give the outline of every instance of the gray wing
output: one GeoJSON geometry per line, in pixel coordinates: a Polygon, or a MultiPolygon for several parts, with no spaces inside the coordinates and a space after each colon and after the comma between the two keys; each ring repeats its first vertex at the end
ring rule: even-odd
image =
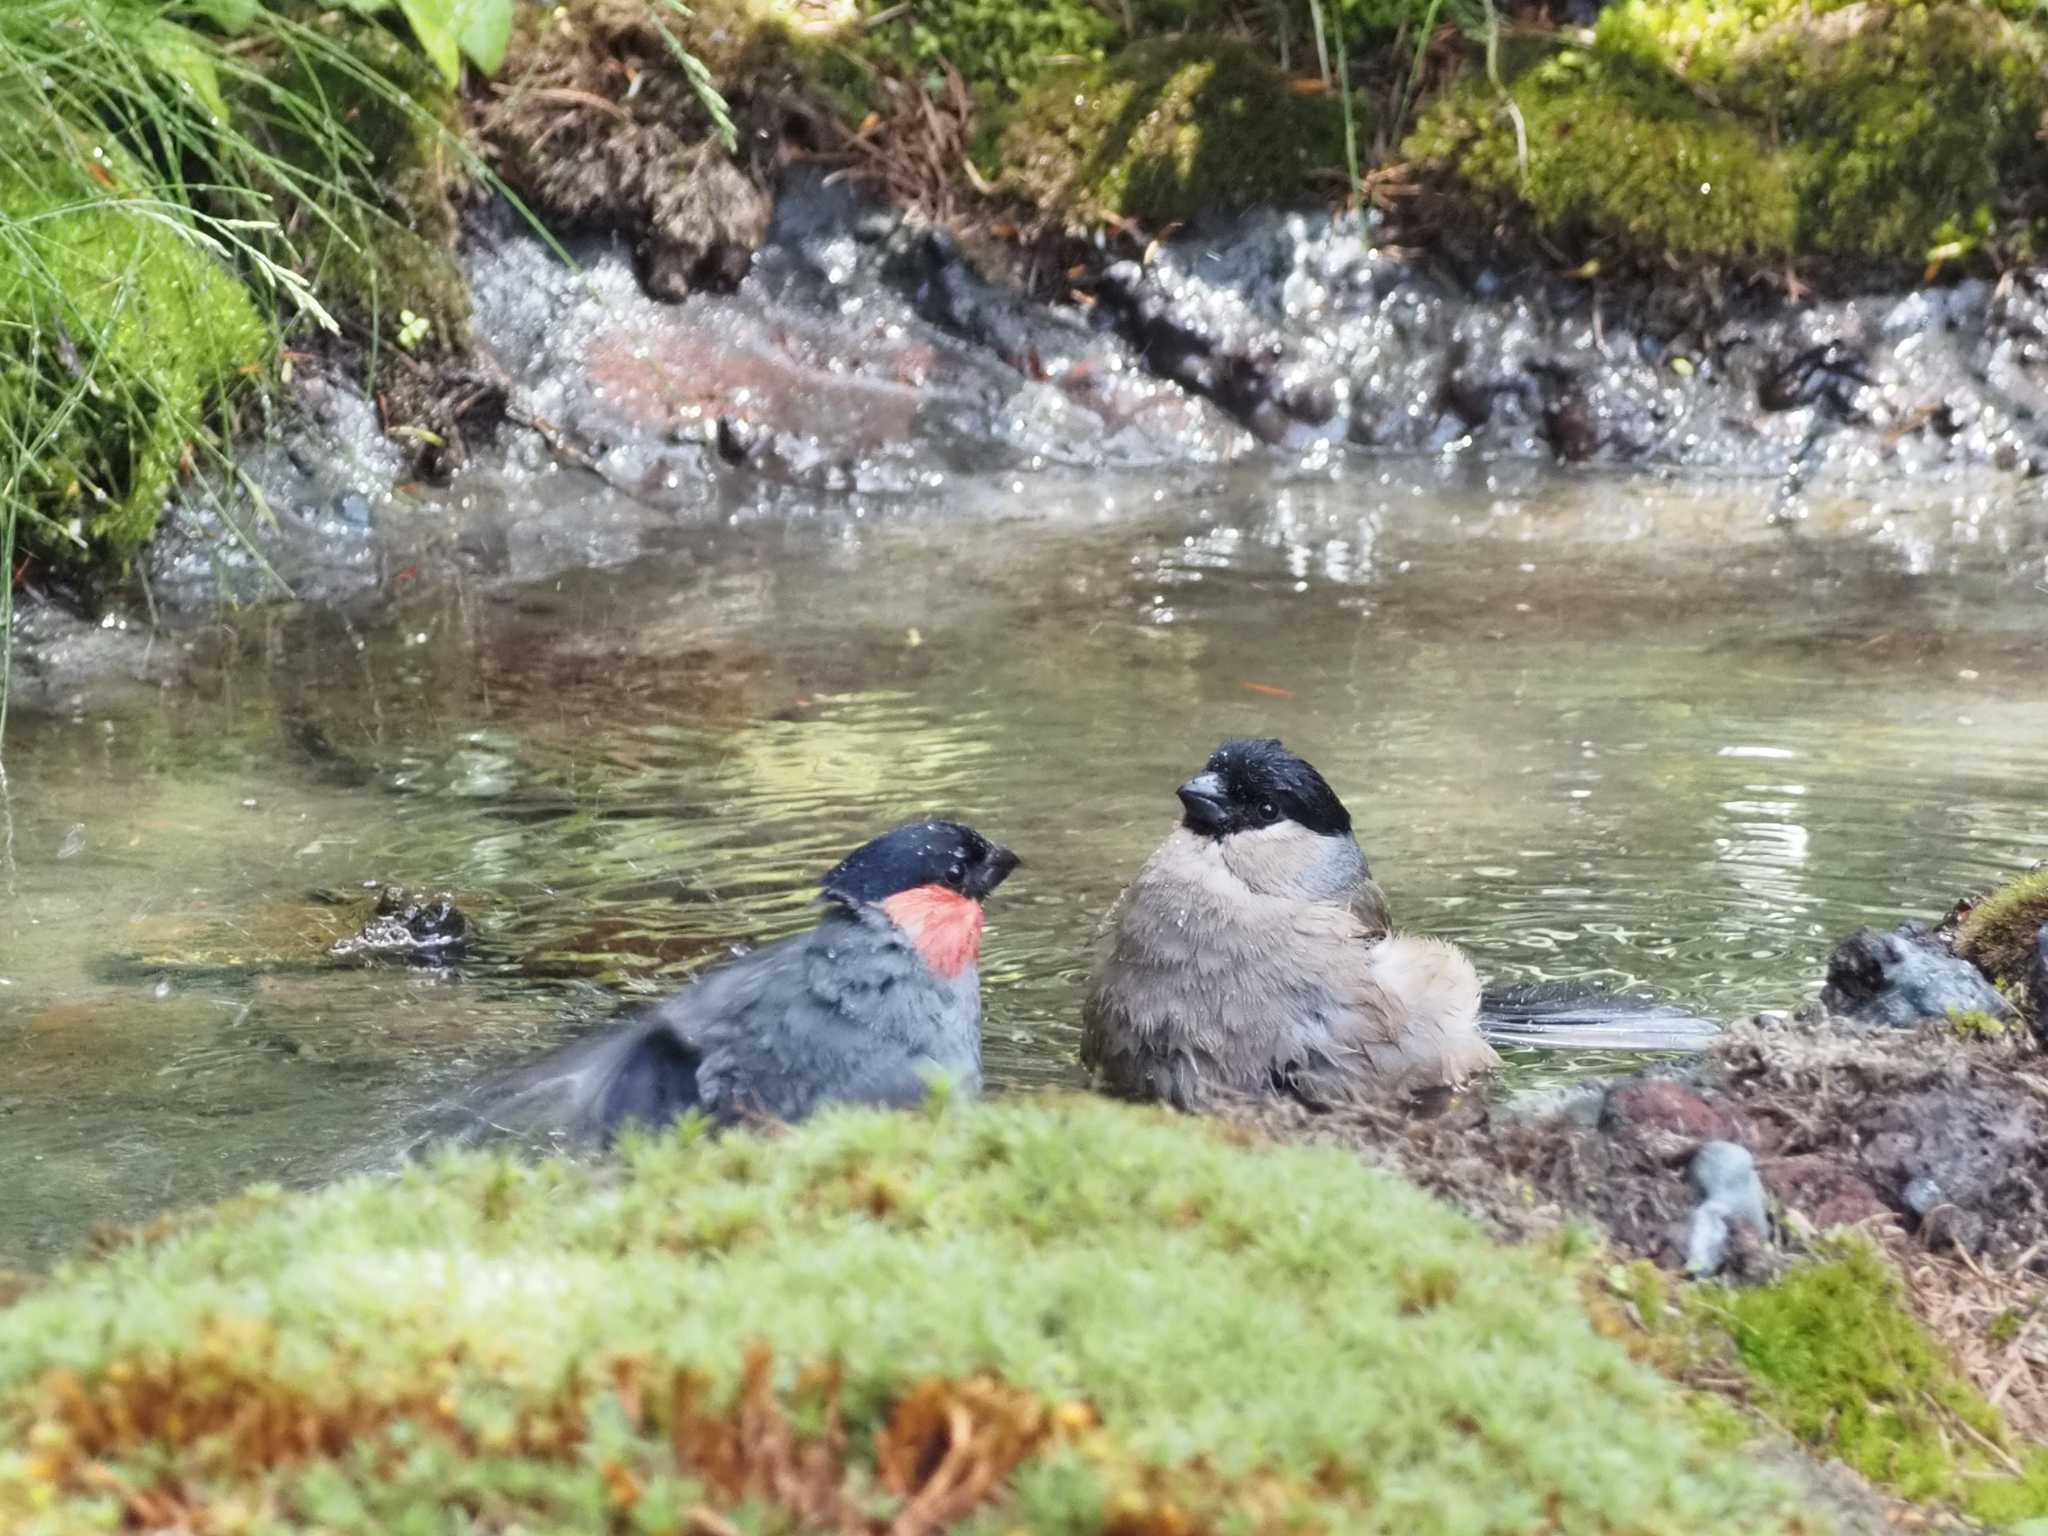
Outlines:
{"type": "Polygon", "coordinates": [[[449,1139],[469,1145],[507,1137],[545,1148],[607,1143],[630,1121],[661,1126],[702,1105],[697,1080],[700,1058],[695,1046],[659,1021],[643,1020],[609,1030],[556,1051],[432,1110],[418,1144],[449,1139]]]}
{"type": "Polygon", "coordinates": [[[978,1066],[978,1007],[968,1018],[949,1017],[954,1008],[899,933],[884,921],[832,915],[815,931],[779,944],[745,968],[733,967],[664,1005],[668,1027],[692,1042],[702,1058],[697,1079],[704,1109],[717,1120],[762,1116],[799,1120],[827,1101],[897,1107],[922,1101],[928,1090],[928,1073],[949,1053],[947,1035],[961,1031],[971,1034],[974,1060],[978,1066]]]}
{"type": "Polygon", "coordinates": [[[936,993],[931,979],[893,927],[834,914],[816,930],[782,940],[716,970],[618,1027],[559,1050],[437,1110],[421,1140],[450,1138],[470,1143],[507,1136],[546,1146],[608,1143],[631,1122],[660,1127],[694,1110],[721,1124],[757,1115],[798,1120],[826,1101],[895,1106],[921,1101],[935,1060],[960,1057],[962,1046],[948,1036],[965,1032],[975,1069],[979,1061],[978,1008],[962,1019],[957,1003],[936,993]]]}

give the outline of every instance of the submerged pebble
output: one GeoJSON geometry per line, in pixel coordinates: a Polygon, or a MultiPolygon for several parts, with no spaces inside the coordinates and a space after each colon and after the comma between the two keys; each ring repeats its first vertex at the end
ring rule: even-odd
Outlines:
{"type": "Polygon", "coordinates": [[[357,933],[334,943],[327,952],[335,959],[387,958],[434,964],[446,963],[465,952],[473,934],[472,925],[447,893],[427,895],[392,886],[381,891],[375,912],[357,933]]]}

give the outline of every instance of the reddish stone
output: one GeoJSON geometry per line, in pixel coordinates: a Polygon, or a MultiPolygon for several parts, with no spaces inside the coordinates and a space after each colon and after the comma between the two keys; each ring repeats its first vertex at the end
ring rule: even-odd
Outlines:
{"type": "Polygon", "coordinates": [[[1854,1224],[1890,1213],[1868,1181],[1840,1159],[1823,1153],[1759,1159],[1759,1172],[1772,1196],[1799,1213],[1821,1229],[1854,1224]]]}
{"type": "Polygon", "coordinates": [[[1739,1116],[1711,1104],[1695,1090],[1668,1079],[1634,1078],[1621,1081],[1609,1089],[1602,1109],[1601,1128],[1609,1134],[1646,1141],[1693,1142],[1724,1140],[1751,1146],[1755,1140],[1751,1128],[1739,1116]]]}

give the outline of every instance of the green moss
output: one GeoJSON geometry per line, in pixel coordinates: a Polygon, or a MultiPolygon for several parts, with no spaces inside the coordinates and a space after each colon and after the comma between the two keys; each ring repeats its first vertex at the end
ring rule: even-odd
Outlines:
{"type": "Polygon", "coordinates": [[[728,1508],[690,1414],[732,1401],[753,1340],[773,1348],[772,1395],[800,1434],[830,1438],[814,1365],[835,1369],[847,1484],[874,1499],[889,1480],[882,1444],[933,1390],[1004,1404],[1007,1421],[1069,1426],[1034,1439],[985,1529],[1197,1529],[1216,1526],[1416,1532],[1790,1529],[1789,1491],[1700,1430],[1677,1392],[1593,1332],[1575,1302],[1576,1270],[1537,1250],[1502,1248],[1448,1208],[1334,1150],[1245,1147],[1187,1120],[1090,1100],[1044,1100],[916,1115],[836,1114],[776,1138],[672,1136],[626,1148],[615,1167],[454,1155],[389,1181],[356,1180],[308,1196],[267,1196],[61,1275],[0,1313],[0,1447],[0,1523],[23,1533],[68,1528],[110,1495],[172,1489],[188,1510],[267,1509],[276,1523],[341,1531],[446,1529],[450,1502],[490,1529],[674,1529],[694,1502],[728,1508]]]}
{"type": "Polygon", "coordinates": [[[1714,1344],[1724,1344],[1756,1384],[1756,1405],[1800,1440],[1843,1461],[1880,1485],[1915,1500],[1948,1502],[1983,1517],[2007,1520],[2048,1514],[2048,1450],[2013,1451],[2002,1417],[1960,1375],[1946,1353],[1909,1312],[1898,1277],[1880,1253],[1865,1241],[1839,1244],[1824,1261],[1797,1267],[1776,1284],[1751,1289],[1701,1288],[1682,1302],[1684,1325],[1714,1344]],[[2015,1457],[2023,1470],[2016,1477],[1982,1448],[1988,1443],[2015,1457]]]}
{"type": "Polygon", "coordinates": [[[861,0],[866,16],[898,11],[898,18],[873,30],[864,51],[914,75],[949,63],[988,100],[1005,100],[1025,93],[1050,73],[1081,63],[1101,63],[1123,46],[1192,35],[1252,35],[1265,57],[1313,64],[1319,19],[1325,49],[1334,52],[1334,35],[1341,26],[1356,57],[1372,42],[1448,22],[1476,31],[1485,16],[1482,0],[1321,0],[1316,12],[1306,5],[1269,3],[1248,6],[1228,0],[1123,0],[1113,5],[1085,0],[1037,0],[1029,5],[1007,0],[924,0],[905,13],[890,0],[861,0]]]}
{"type": "MultiPolygon", "coordinates": [[[[1012,95],[1022,92],[1047,71],[1076,60],[1099,61],[1117,42],[1122,31],[1112,9],[1086,0],[1048,0],[1022,5],[1012,0],[925,0],[894,22],[875,29],[870,50],[913,72],[929,71],[949,62],[970,84],[1012,95]]],[[[876,0],[869,13],[885,8],[876,0]]]]}
{"type": "Polygon", "coordinates": [[[1087,224],[1129,217],[1151,227],[1262,203],[1298,201],[1309,195],[1314,174],[1343,164],[1342,112],[1331,98],[1299,96],[1258,49],[1221,38],[1192,37],[1135,44],[1105,64],[1065,72],[1047,79],[1001,119],[992,176],[1003,188],[1070,222],[1087,224]]]}
{"type": "Polygon", "coordinates": [[[2048,922],[2048,867],[2018,876],[1977,903],[1960,925],[1958,951],[2003,987],[2025,983],[2040,928],[2048,922]]]}
{"type": "Polygon", "coordinates": [[[2048,96],[2038,35],[1971,4],[1928,4],[1891,7],[1857,3],[1816,18],[1791,10],[1733,53],[1727,66],[1730,97],[1760,121],[1779,123],[1801,159],[1802,244],[1836,256],[1865,252],[1919,265],[1936,247],[1998,233],[2016,257],[2032,250],[2035,191],[2041,184],[2037,135],[2048,96]]]}
{"type": "Polygon", "coordinates": [[[52,138],[30,145],[23,130],[0,131],[0,368],[0,440],[36,449],[14,458],[24,479],[3,498],[23,511],[21,534],[52,557],[126,562],[149,538],[184,455],[248,378],[267,364],[273,341],[244,288],[215,258],[180,211],[139,195],[134,164],[109,146],[42,119],[52,138]]]}
{"type": "Polygon", "coordinates": [[[1963,1039],[1989,1039],[2002,1038],[2006,1032],[2006,1026],[2002,1021],[1981,1010],[1964,1010],[1952,1008],[1947,1011],[1946,1021],[1951,1033],[1963,1039]]]}
{"type": "MultiPolygon", "coordinates": [[[[1898,1274],[1875,1246],[1859,1237],[1825,1243],[1819,1254],[1770,1285],[1739,1289],[1716,1285],[1676,1286],[1645,1263],[1614,1266],[1584,1293],[1588,1312],[1603,1331],[1629,1345],[1634,1354],[1680,1382],[1711,1380],[1718,1391],[1691,1395],[1699,1433],[1709,1441],[1735,1433],[1727,1389],[1732,1376],[1742,1383],[1732,1396],[1828,1459],[1839,1459],[1888,1492],[1921,1502],[1948,1505],[2000,1525],[2048,1515],[2048,1448],[2016,1444],[2000,1413],[1965,1380],[1946,1350],[1912,1314],[1898,1274]]],[[[1994,1322],[1989,1334],[2015,1337],[2024,1317],[1994,1322]]]]}
{"type": "Polygon", "coordinates": [[[1675,79],[1628,59],[1569,48],[1543,60],[1517,79],[1512,96],[1522,116],[1526,158],[1507,110],[1489,85],[1479,81],[1459,87],[1426,114],[1405,149],[1409,157],[1453,176],[1492,203],[1522,206],[1545,231],[1573,242],[1613,242],[1634,255],[1772,263],[1791,254],[1797,244],[1800,208],[1785,156],[1768,148],[1745,121],[1689,93],[1675,79]]]}
{"type": "Polygon", "coordinates": [[[1517,166],[1513,128],[1492,87],[1468,83],[1426,116],[1409,153],[1498,203],[1524,206],[1542,227],[1651,261],[1669,255],[1745,263],[1791,259],[1911,269],[1964,256],[1986,242],[2015,257],[2032,252],[2047,193],[2035,141],[2048,97],[2040,32],[1964,0],[1903,4],[1794,0],[1626,0],[1603,11],[1590,47],[1564,49],[1512,78],[1510,91],[1528,127],[1527,175],[1517,166]]]}

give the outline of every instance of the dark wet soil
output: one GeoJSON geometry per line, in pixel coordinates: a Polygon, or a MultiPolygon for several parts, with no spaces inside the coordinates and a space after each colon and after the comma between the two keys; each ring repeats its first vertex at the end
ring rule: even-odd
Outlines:
{"type": "Polygon", "coordinates": [[[1236,1107],[1231,1114],[1279,1137],[1349,1146],[1468,1209],[1506,1236],[1525,1237],[1573,1219],[1592,1221],[1622,1249],[1674,1269],[1683,1266],[1695,1197],[1684,1176],[1694,1155],[1706,1142],[1732,1141],[1751,1150],[1777,1213],[1775,1234],[1748,1233],[1733,1246],[1728,1271],[1737,1278],[1765,1278],[1804,1232],[1875,1220],[1900,1223],[1936,1251],[1959,1249],[2002,1266],[2025,1260],[2048,1273],[2048,1060],[2017,1028],[1998,1038],[1960,1038],[1946,1020],[1904,1029],[1865,1029],[1811,1010],[1808,1018],[1734,1028],[1694,1063],[1661,1066],[1605,1084],[1588,1083],[1539,1103],[1473,1097],[1422,1119],[1393,1106],[1359,1105],[1319,1116],[1281,1103],[1236,1107]]]}

